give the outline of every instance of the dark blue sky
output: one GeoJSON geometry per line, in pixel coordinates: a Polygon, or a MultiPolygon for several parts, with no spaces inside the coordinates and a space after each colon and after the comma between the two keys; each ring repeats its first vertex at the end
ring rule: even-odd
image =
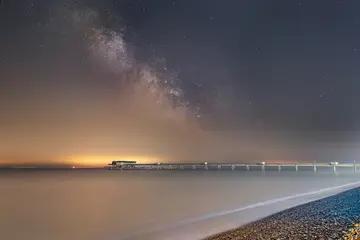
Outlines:
{"type": "Polygon", "coordinates": [[[236,123],[246,121],[248,128],[328,130],[341,130],[357,128],[360,115],[357,105],[360,99],[357,90],[359,86],[357,79],[360,73],[358,51],[360,18],[356,11],[360,6],[357,1],[280,1],[172,1],[131,1],[131,5],[118,2],[115,6],[134,35],[132,40],[141,46],[150,46],[166,59],[168,64],[179,72],[182,80],[199,82],[206,87],[213,87],[218,91],[223,86],[232,89],[233,98],[226,99],[228,106],[224,115],[231,113],[231,117],[236,123]]]}
{"type": "MultiPolygon", "coordinates": [[[[74,42],[58,30],[50,31],[49,16],[57,9],[65,5],[95,8],[105,15],[110,14],[119,18],[120,22],[110,23],[107,27],[118,29],[125,27],[124,36],[129,45],[133,45],[138,60],[149,62],[159,58],[165,59],[167,68],[178,74],[187,98],[201,107],[203,125],[208,127],[250,129],[323,130],[359,130],[360,110],[357,105],[360,101],[359,86],[360,16],[357,11],[360,6],[358,1],[317,0],[301,1],[282,0],[272,1],[265,0],[187,1],[156,0],[108,1],[94,3],[90,1],[64,2],[44,1],[6,0],[1,3],[0,26],[1,30],[0,47],[1,107],[8,110],[31,95],[46,101],[46,96],[37,92],[49,92],[74,91],[84,83],[80,80],[68,80],[68,76],[83,76],[85,71],[96,71],[80,60],[77,44],[70,47],[67,41],[74,42]],[[66,77],[60,81],[61,74],[66,77]]],[[[95,79],[89,83],[93,89],[112,88],[108,83],[101,83],[95,79]]],[[[86,96],[79,101],[87,102],[86,96]]]]}

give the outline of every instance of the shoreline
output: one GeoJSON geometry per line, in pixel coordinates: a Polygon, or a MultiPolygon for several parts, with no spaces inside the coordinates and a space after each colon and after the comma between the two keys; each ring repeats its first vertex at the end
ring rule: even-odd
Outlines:
{"type": "Polygon", "coordinates": [[[344,239],[349,230],[356,228],[354,225],[360,223],[360,186],[328,197],[298,205],[253,222],[248,223],[242,226],[204,238],[203,240],[225,240],[276,239],[344,239]]]}
{"type": "Polygon", "coordinates": [[[136,233],[123,238],[125,240],[142,239],[155,240],[165,240],[170,239],[174,240],[191,239],[216,240],[245,239],[300,239],[298,238],[258,238],[254,237],[248,238],[231,238],[233,231],[243,228],[268,218],[284,211],[311,203],[342,193],[352,189],[360,188],[360,181],[349,183],[315,190],[262,201],[226,211],[217,212],[200,216],[193,218],[184,219],[180,222],[172,224],[159,226],[136,233]]]}

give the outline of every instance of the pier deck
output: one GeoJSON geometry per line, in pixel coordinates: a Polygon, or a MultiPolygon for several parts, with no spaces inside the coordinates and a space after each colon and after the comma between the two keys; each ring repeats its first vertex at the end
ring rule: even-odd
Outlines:
{"type": "Polygon", "coordinates": [[[316,172],[321,171],[330,172],[345,171],[350,171],[357,172],[360,168],[360,163],[340,163],[336,162],[328,163],[264,163],[266,162],[258,163],[206,163],[208,162],[200,163],[160,163],[144,164],[132,162],[133,163],[128,163],[124,161],[115,161],[104,168],[111,170],[205,170],[214,170],[221,171],[219,170],[234,171],[279,171],[277,172],[286,171],[311,171],[316,172]]]}

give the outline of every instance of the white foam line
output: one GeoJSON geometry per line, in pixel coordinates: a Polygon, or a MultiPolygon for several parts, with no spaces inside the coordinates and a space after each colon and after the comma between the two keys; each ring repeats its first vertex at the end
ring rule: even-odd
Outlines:
{"type": "Polygon", "coordinates": [[[319,194],[330,191],[357,185],[360,185],[360,181],[354,182],[338,186],[325,188],[318,190],[304,193],[296,194],[285,197],[278,198],[257,203],[245,206],[240,208],[229,210],[208,214],[198,217],[193,218],[189,218],[167,226],[159,227],[136,233],[136,234],[129,236],[123,239],[130,239],[137,236],[144,234],[148,234],[160,231],[167,230],[178,227],[188,224],[213,218],[232,214],[259,207],[265,206],[297,198],[309,196],[319,194]]]}

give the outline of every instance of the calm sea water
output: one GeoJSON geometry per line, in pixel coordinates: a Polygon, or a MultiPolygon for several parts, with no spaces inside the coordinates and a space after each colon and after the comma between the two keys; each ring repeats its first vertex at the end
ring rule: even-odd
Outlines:
{"type": "MultiPolygon", "coordinates": [[[[24,239],[45,240],[126,239],[150,239],[150,235],[156,230],[172,232],[180,222],[195,227],[197,222],[205,221],[212,214],[239,208],[264,201],[339,185],[360,180],[360,175],[342,174],[336,176],[332,174],[296,173],[273,173],[215,172],[128,172],[97,170],[79,170],[53,171],[0,171],[0,239],[13,240],[24,239]]],[[[235,218],[239,220],[244,220],[250,216],[254,217],[263,217],[258,211],[255,216],[250,213],[254,210],[248,209],[247,216],[239,214],[235,218]]],[[[218,221],[215,226],[227,225],[225,221],[218,221]]],[[[190,239],[184,235],[181,239],[190,239]]],[[[192,230],[187,229],[186,233],[192,230]]]]}

